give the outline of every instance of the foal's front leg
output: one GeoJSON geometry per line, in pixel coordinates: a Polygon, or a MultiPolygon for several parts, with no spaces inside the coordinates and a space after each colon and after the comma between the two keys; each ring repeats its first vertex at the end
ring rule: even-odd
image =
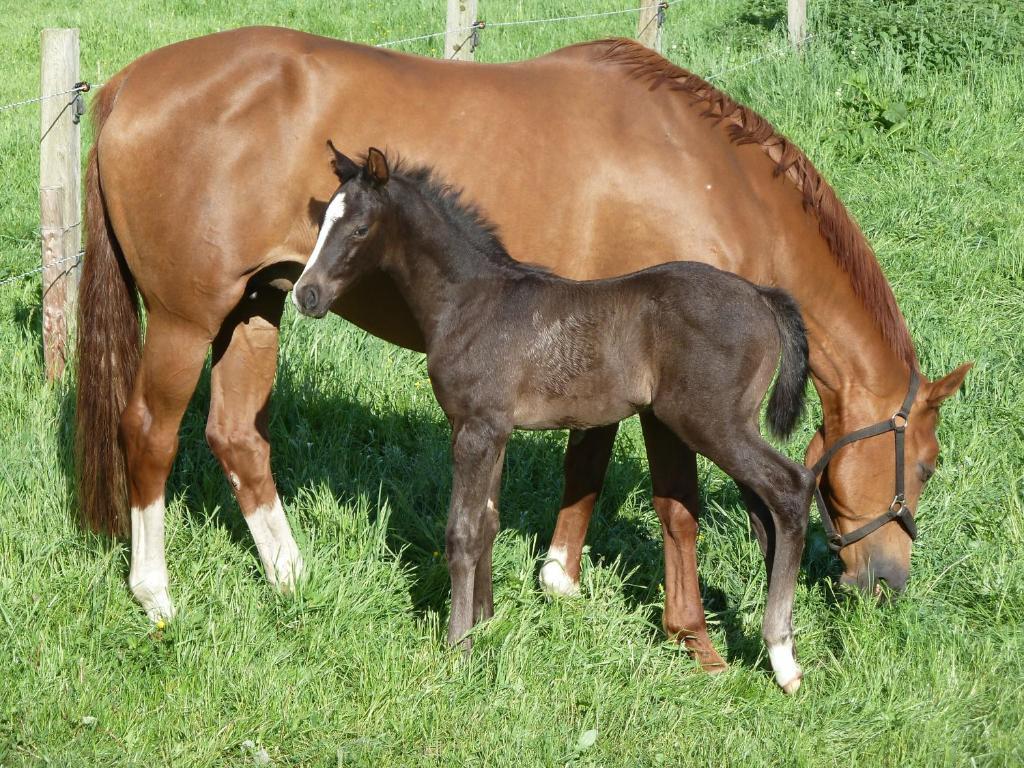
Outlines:
{"type": "Polygon", "coordinates": [[[493,597],[492,557],[494,539],[500,528],[499,512],[498,508],[504,460],[504,447],[503,447],[492,471],[490,486],[485,507],[483,525],[484,529],[483,536],[485,543],[483,551],[477,563],[474,582],[474,602],[473,613],[475,621],[482,621],[491,618],[494,612],[493,597]]]}
{"type": "Polygon", "coordinates": [[[497,530],[497,509],[488,510],[489,495],[496,483],[500,483],[501,461],[510,430],[487,420],[471,419],[463,421],[453,421],[453,487],[446,537],[446,549],[451,581],[451,607],[448,637],[449,644],[461,643],[467,651],[472,644],[465,636],[478,618],[478,613],[491,613],[490,577],[490,553],[497,530]],[[475,596],[477,585],[483,590],[479,600],[475,596]]]}

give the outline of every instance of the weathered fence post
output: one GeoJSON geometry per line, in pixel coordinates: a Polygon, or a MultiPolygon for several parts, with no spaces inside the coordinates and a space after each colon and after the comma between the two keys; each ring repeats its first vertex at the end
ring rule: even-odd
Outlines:
{"type": "Polygon", "coordinates": [[[795,48],[799,48],[803,43],[806,33],[806,0],[788,0],[788,34],[791,45],[795,48]]]}
{"type": "MultiPolygon", "coordinates": [[[[74,106],[65,108],[78,94],[71,93],[41,101],[40,191],[43,273],[43,338],[47,377],[53,379],[62,375],[68,354],[69,331],[75,315],[79,270],[76,263],[82,240],[81,231],[80,130],[74,106]]],[[[41,37],[41,96],[72,90],[79,79],[79,29],[43,29],[41,37]]]]}
{"type": "Polygon", "coordinates": [[[444,54],[446,59],[473,60],[473,36],[470,29],[477,20],[477,0],[447,0],[447,16],[444,54]]]}
{"type": "Polygon", "coordinates": [[[655,0],[642,0],[645,4],[640,8],[637,38],[639,42],[655,51],[662,52],[662,29],[667,5],[655,0]]]}
{"type": "Polygon", "coordinates": [[[46,376],[49,381],[60,378],[64,370],[67,358],[68,326],[66,314],[68,280],[64,276],[70,263],[62,263],[65,256],[64,187],[40,187],[41,230],[43,271],[42,276],[42,330],[46,376]]]}

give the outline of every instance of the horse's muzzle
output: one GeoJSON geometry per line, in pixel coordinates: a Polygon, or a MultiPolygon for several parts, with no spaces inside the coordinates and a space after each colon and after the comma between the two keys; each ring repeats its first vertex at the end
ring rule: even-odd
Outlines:
{"type": "Polygon", "coordinates": [[[880,561],[871,564],[869,568],[862,570],[858,575],[849,575],[845,574],[840,577],[840,582],[846,586],[859,588],[863,593],[877,593],[878,589],[883,582],[889,589],[891,593],[900,594],[905,590],[909,576],[908,569],[897,564],[880,561]]]}

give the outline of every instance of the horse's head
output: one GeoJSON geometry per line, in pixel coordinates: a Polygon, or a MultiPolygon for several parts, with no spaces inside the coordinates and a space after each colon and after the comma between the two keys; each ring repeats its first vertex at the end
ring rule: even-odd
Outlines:
{"type": "Polygon", "coordinates": [[[384,154],[375,148],[370,148],[365,163],[362,167],[340,152],[328,140],[328,146],[333,155],[332,165],[341,185],[329,201],[314,249],[293,291],[293,301],[302,313],[316,318],[325,315],[337,298],[363,274],[377,265],[383,250],[383,220],[388,209],[386,187],[391,174],[384,154]]]}
{"type": "MultiPolygon", "coordinates": [[[[837,534],[833,541],[844,567],[841,583],[873,591],[883,580],[895,592],[903,591],[909,576],[912,533],[915,529],[912,515],[917,509],[923,488],[935,471],[939,448],[936,432],[940,405],[959,389],[971,365],[965,363],[944,377],[932,382],[921,380],[916,392],[890,420],[878,423],[878,432],[861,437],[847,433],[848,442],[835,452],[822,476],[821,489],[837,534]],[[901,464],[903,481],[898,483],[895,468],[901,464]]],[[[807,449],[806,464],[812,466],[845,435],[831,435],[820,429],[807,449]]],[[[857,429],[865,425],[844,425],[843,429],[857,429]]]]}

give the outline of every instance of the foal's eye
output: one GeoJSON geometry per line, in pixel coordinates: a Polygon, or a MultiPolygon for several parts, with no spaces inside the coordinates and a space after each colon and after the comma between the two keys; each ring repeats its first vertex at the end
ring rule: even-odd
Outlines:
{"type": "Polygon", "coordinates": [[[368,232],[369,227],[365,225],[357,227],[354,231],[354,235],[358,237],[364,237],[368,232]]]}

